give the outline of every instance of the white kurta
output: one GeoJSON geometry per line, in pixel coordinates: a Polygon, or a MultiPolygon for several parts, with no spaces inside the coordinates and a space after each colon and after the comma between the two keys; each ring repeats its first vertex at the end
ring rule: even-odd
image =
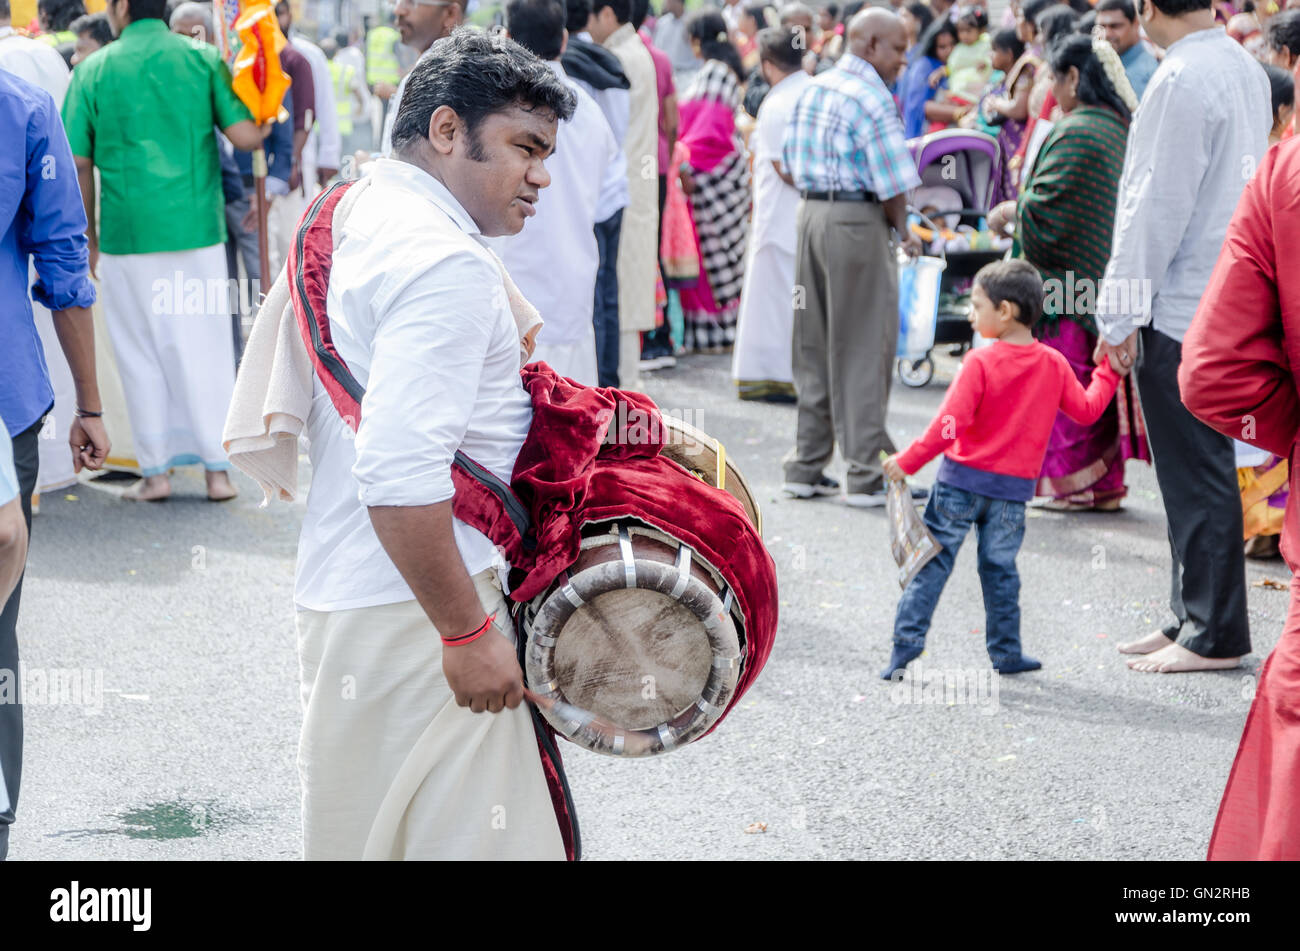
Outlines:
{"type": "Polygon", "coordinates": [[[594,290],[599,257],[594,230],[598,218],[602,186],[609,169],[622,163],[622,154],[607,121],[596,103],[579,85],[569,80],[558,60],[548,63],[578,97],[574,115],[557,129],[555,152],[544,161],[552,181],[540,194],[534,217],[527,219],[521,233],[489,241],[522,293],[538,310],[544,322],[533,359],[545,361],[560,374],[592,387],[598,384],[593,318],[594,290]]]}
{"type": "Polygon", "coordinates": [[[224,244],[183,251],[124,255],[99,255],[101,299],[133,430],[135,455],[144,476],[161,474],[173,466],[201,463],[208,471],[230,468],[222,444],[222,431],[234,384],[234,355],[228,294],[228,278],[224,244]]]}
{"type": "Polygon", "coordinates": [[[742,292],[733,363],[733,377],[738,381],[792,383],[793,288],[795,271],[796,219],[799,200],[799,191],[781,180],[771,162],[781,160],[783,138],[798,99],[811,78],[802,69],[780,81],[762,101],[751,141],[755,182],[753,224],[742,292]]]}
{"type": "Polygon", "coordinates": [[[603,45],[617,56],[631,85],[629,123],[624,146],[627,162],[629,202],[623,213],[617,267],[619,286],[620,353],[619,380],[626,389],[636,387],[640,354],[639,333],[655,328],[655,291],[659,226],[658,203],[658,123],[659,107],[656,76],[653,60],[640,37],[630,24],[625,23],[606,39],[603,45]]]}

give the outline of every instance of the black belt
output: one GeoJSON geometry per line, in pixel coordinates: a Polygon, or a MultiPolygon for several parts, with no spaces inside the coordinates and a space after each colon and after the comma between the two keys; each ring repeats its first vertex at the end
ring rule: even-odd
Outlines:
{"type": "Polygon", "coordinates": [[[839,202],[880,202],[873,192],[860,190],[852,191],[811,191],[805,190],[801,192],[801,197],[806,200],[839,202]]]}

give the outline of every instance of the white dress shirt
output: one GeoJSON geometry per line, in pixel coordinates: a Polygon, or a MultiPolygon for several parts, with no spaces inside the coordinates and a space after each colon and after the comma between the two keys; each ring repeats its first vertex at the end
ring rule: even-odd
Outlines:
{"type": "Polygon", "coordinates": [[[533,358],[545,360],[559,373],[590,386],[597,385],[593,307],[599,256],[594,231],[602,185],[609,167],[625,167],[622,154],[597,104],[566,74],[558,60],[547,63],[578,98],[572,119],[561,123],[556,136],[556,149],[544,162],[552,181],[539,195],[535,216],[526,220],[520,234],[489,240],[522,293],[538,310],[544,322],[533,358]]]}
{"type": "MultiPolygon", "coordinates": [[[[423,506],[445,501],[454,495],[450,464],[458,448],[507,483],[532,420],[532,404],[519,375],[519,339],[498,267],[469,215],[443,185],[418,167],[395,160],[377,160],[370,189],[360,197],[342,229],[334,255],[326,303],[333,340],[341,357],[366,391],[355,439],[317,379],[307,426],[313,475],[299,544],[295,601],[300,607],[324,612],[408,601],[413,594],[381,546],[370,521],[366,506],[423,506]]],[[[454,534],[468,573],[506,565],[492,543],[479,532],[455,520],[454,534]]]]}
{"type": "Polygon", "coordinates": [[[51,46],[19,34],[10,26],[0,27],[0,67],[41,88],[54,98],[56,106],[61,109],[70,80],[70,72],[62,56],[51,46]]]}
{"type": "Polygon", "coordinates": [[[798,190],[784,182],[770,163],[781,161],[784,136],[800,95],[812,78],[800,68],[773,86],[760,105],[752,138],[754,171],[753,240],[754,245],[770,243],[793,255],[796,250],[796,219],[800,198],[798,190]]]}
{"type": "MultiPolygon", "coordinates": [[[[627,205],[629,201],[626,158],[623,148],[627,133],[631,105],[630,90],[612,87],[599,91],[583,80],[573,77],[567,77],[570,82],[588,94],[600,109],[624,158],[623,166],[607,168],[597,207],[597,221],[602,222],[627,205]]],[[[579,38],[591,42],[590,33],[579,33],[579,38]]]]}
{"type": "Polygon", "coordinates": [[[315,116],[316,124],[303,150],[315,159],[308,162],[316,168],[340,168],[341,144],[333,80],[326,57],[320,48],[294,30],[289,38],[293,47],[307,59],[311,65],[315,90],[315,116]]]}
{"type": "Polygon", "coordinates": [[[1129,132],[1124,167],[1119,187],[1110,261],[1096,303],[1096,324],[1106,340],[1116,345],[1145,324],[1181,342],[1187,331],[1224,242],[1227,227],[1247,181],[1266,150],[1272,122],[1271,97],[1267,75],[1242,47],[1217,26],[1191,34],[1172,44],[1147,87],[1129,132]]]}

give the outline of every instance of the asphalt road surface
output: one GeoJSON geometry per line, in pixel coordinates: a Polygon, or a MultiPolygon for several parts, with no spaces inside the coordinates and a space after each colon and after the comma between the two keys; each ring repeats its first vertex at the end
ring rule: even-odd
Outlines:
{"type": "MultiPolygon", "coordinates": [[[[1152,469],[1130,463],[1130,497],[1120,515],[1032,512],[1020,560],[1024,649],[1044,661],[1042,671],[995,679],[989,675],[973,540],[965,545],[936,615],[922,667],[975,687],[961,692],[893,686],[876,678],[887,657],[898,590],[883,510],[852,510],[833,502],[780,499],[781,459],[794,440],[794,408],[735,400],[727,357],[693,357],[648,378],[649,394],[721,439],[764,505],[766,540],[779,570],[781,623],[773,656],[757,682],[716,734],[683,750],[652,760],[618,761],[564,746],[587,859],[975,858],[1196,859],[1203,857],[1260,665],[1280,633],[1289,595],[1271,586],[1249,588],[1254,651],[1239,671],[1152,676],[1127,670],[1114,644],[1165,622],[1169,561],[1163,512],[1152,469]]],[[[241,498],[223,506],[204,501],[200,474],[188,470],[174,479],[175,497],[163,505],[129,504],[116,497],[126,483],[86,484],[46,497],[35,525],[19,632],[26,666],[63,681],[61,703],[29,703],[23,788],[9,856],[13,859],[286,859],[300,856],[299,786],[295,762],[300,713],[291,585],[302,502],[260,508],[257,488],[240,474],[241,498]]],[[[889,425],[900,446],[920,432],[938,405],[952,363],[942,363],[938,380],[920,391],[895,386],[889,425]]],[[[1290,579],[1284,564],[1249,562],[1249,582],[1290,579]]]]}

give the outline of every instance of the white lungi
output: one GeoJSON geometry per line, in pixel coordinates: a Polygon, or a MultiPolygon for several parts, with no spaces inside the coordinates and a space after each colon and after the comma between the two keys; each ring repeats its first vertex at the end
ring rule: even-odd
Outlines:
{"type": "Polygon", "coordinates": [[[544,361],[560,376],[567,377],[581,384],[594,387],[599,385],[595,345],[594,325],[588,323],[587,328],[590,332],[584,339],[576,343],[554,343],[545,341],[545,326],[538,336],[535,349],[528,362],[544,361]]]}
{"type": "MultiPolygon", "coordinates": [[[[407,860],[564,859],[565,854],[527,705],[497,713],[474,713],[457,705],[443,674],[440,635],[415,600],[335,612],[297,611],[304,721],[298,760],[303,789],[304,853],[308,860],[407,860]]],[[[506,603],[491,569],[472,578],[487,613],[496,612],[501,633],[483,636],[511,636],[506,603]]]]}
{"type": "Polygon", "coordinates": [[[774,243],[752,245],[744,276],[733,362],[733,377],[736,381],[793,383],[792,364],[793,298],[795,270],[795,255],[774,243]]]}
{"type": "Polygon", "coordinates": [[[54,405],[40,433],[38,441],[38,474],[36,490],[38,494],[71,485],[77,481],[73,460],[68,438],[72,421],[75,417],[76,402],[75,387],[71,371],[59,342],[52,312],[34,299],[31,303],[35,322],[44,352],[46,364],[54,394],[54,405]]]}
{"type": "Polygon", "coordinates": [[[224,244],[191,250],[127,255],[100,254],[99,272],[103,306],[131,422],[135,455],[144,476],[161,474],[173,466],[201,463],[209,471],[230,468],[222,444],[222,431],[234,384],[234,358],[224,244]]]}

